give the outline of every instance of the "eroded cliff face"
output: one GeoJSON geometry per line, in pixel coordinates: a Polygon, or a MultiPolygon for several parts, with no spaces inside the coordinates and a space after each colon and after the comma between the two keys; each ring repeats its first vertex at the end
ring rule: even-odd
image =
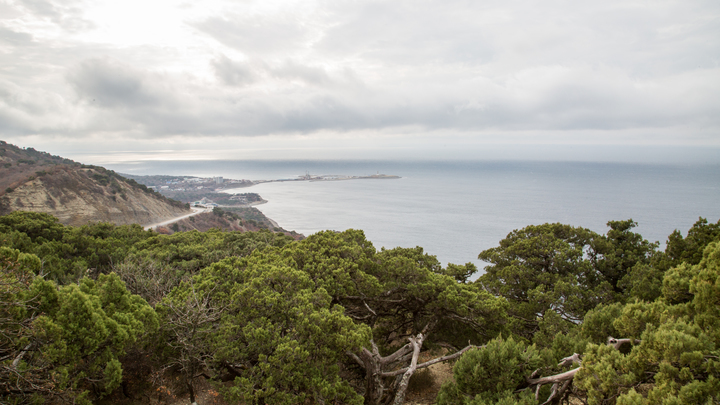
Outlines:
{"type": "Polygon", "coordinates": [[[191,211],[177,204],[174,205],[151,191],[126,182],[121,178],[110,176],[100,168],[81,168],[70,166],[56,166],[51,171],[28,180],[10,190],[6,190],[0,198],[0,214],[6,214],[13,211],[21,210],[47,213],[57,217],[62,224],[77,226],[92,222],[109,222],[120,225],[136,223],[144,225],[176,217],[191,211]]]}

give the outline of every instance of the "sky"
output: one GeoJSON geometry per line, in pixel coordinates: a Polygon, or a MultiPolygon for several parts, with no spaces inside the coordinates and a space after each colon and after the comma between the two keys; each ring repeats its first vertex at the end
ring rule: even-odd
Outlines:
{"type": "Polygon", "coordinates": [[[495,1],[433,0],[202,1],[138,0],[0,0],[0,140],[91,163],[183,159],[400,159],[493,158],[695,162],[720,163],[720,2],[714,0],[495,1]]]}

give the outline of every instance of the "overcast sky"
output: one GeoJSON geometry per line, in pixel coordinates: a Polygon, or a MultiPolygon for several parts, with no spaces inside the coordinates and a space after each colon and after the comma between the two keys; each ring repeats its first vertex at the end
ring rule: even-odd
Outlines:
{"type": "Polygon", "coordinates": [[[683,160],[720,162],[720,1],[714,0],[493,1],[433,0],[206,1],[196,2],[162,0],[0,0],[0,139],[92,163],[138,159],[269,158],[383,158],[511,157],[566,158],[570,153],[585,159],[649,160],[681,156],[683,160]]]}

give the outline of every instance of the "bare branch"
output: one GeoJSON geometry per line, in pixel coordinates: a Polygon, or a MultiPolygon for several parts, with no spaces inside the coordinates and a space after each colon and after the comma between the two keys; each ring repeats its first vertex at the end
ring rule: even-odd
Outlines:
{"type": "MultiPolygon", "coordinates": [[[[417,369],[425,368],[435,364],[456,358],[460,356],[467,351],[473,348],[481,348],[485,346],[479,346],[470,345],[455,353],[431,360],[421,364],[417,365],[417,369]]],[[[395,371],[382,373],[382,377],[390,377],[405,373],[409,367],[407,367],[395,371]]]]}
{"type": "MultiPolygon", "coordinates": [[[[420,351],[425,337],[422,332],[414,338],[408,338],[413,348],[413,353],[411,363],[404,374],[399,384],[393,405],[402,405],[410,378],[412,376],[416,369],[420,351]]],[[[429,323],[424,329],[425,330],[429,327],[429,323]]]]}
{"type": "MultiPolygon", "coordinates": [[[[565,392],[572,382],[575,375],[582,367],[577,368],[555,375],[539,378],[535,378],[538,374],[540,370],[535,370],[527,379],[529,386],[536,386],[535,392],[536,400],[539,400],[539,392],[541,387],[546,384],[553,384],[550,396],[542,405],[548,404],[561,396],[565,392]],[[563,384],[558,391],[559,383],[563,384]]],[[[579,354],[575,353],[562,359],[558,366],[565,367],[574,364],[581,365],[582,363],[579,354]]],[[[625,343],[632,343],[637,344],[641,342],[640,340],[624,339],[617,339],[612,337],[608,337],[607,344],[617,349],[625,343]]]]}
{"type": "Polygon", "coordinates": [[[387,364],[398,361],[397,359],[413,351],[411,344],[408,343],[397,350],[393,353],[387,356],[380,359],[381,364],[387,364]]]}
{"type": "Polygon", "coordinates": [[[365,301],[364,299],[363,302],[364,305],[368,310],[369,311],[373,314],[373,316],[377,317],[377,313],[371,309],[365,301]]]}
{"type": "Polygon", "coordinates": [[[28,343],[25,347],[13,361],[11,365],[11,369],[16,369],[20,361],[25,354],[30,348],[32,345],[32,343],[28,343]]]}
{"type": "Polygon", "coordinates": [[[633,344],[637,344],[641,343],[641,340],[635,339],[635,340],[627,338],[617,339],[610,336],[607,340],[607,345],[613,346],[616,350],[620,350],[619,349],[623,344],[628,343],[633,344]]]}
{"type": "Polygon", "coordinates": [[[354,360],[355,360],[364,370],[365,366],[361,359],[355,354],[350,351],[346,351],[346,354],[352,358],[354,360]]]}
{"type": "Polygon", "coordinates": [[[554,383],[567,380],[572,379],[577,372],[582,368],[580,367],[558,374],[546,377],[536,379],[532,379],[527,382],[531,385],[542,385],[550,383],[554,383]]]}
{"type": "Polygon", "coordinates": [[[558,366],[563,367],[565,367],[574,364],[581,365],[581,360],[579,354],[575,353],[571,356],[569,356],[562,359],[558,366]]]}

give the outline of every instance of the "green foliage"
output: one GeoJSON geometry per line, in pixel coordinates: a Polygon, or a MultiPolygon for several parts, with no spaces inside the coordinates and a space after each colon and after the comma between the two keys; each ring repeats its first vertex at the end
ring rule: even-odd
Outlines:
{"type": "Polygon", "coordinates": [[[630,219],[623,221],[610,221],[606,224],[611,228],[604,237],[596,239],[593,245],[593,255],[598,256],[595,262],[596,269],[613,288],[616,293],[622,293],[621,280],[627,276],[635,266],[639,264],[648,263],[658,244],[644,240],[640,234],[630,231],[638,224],[630,219]]]}
{"type": "Polygon", "coordinates": [[[340,374],[350,366],[346,351],[357,352],[374,338],[385,351],[429,325],[439,325],[428,337],[430,346],[435,342],[466,343],[468,335],[474,340],[486,341],[503,329],[504,308],[502,302],[473,285],[461,284],[443,273],[436,258],[425,254],[421,248],[376,251],[361,231],[350,230],[340,233],[323,231],[300,242],[263,249],[243,258],[228,258],[212,264],[168,295],[157,308],[163,313],[178,312],[174,308],[186,307],[190,296],[204,297],[208,314],[215,308],[223,308],[220,321],[204,323],[197,333],[209,337],[192,345],[180,345],[178,328],[166,331],[166,340],[174,349],[166,355],[174,359],[193,357],[216,374],[234,377],[234,385],[223,390],[228,399],[255,403],[287,403],[320,402],[359,403],[363,401],[340,374]],[[212,360],[202,353],[212,353],[212,360]]]}
{"type": "Polygon", "coordinates": [[[604,343],[609,336],[620,336],[618,331],[614,326],[615,321],[623,311],[623,305],[619,303],[607,305],[601,304],[587,313],[581,326],[581,335],[587,338],[592,342],[597,344],[604,343]]]}
{"type": "Polygon", "coordinates": [[[176,290],[167,298],[168,302],[183,300],[193,287],[201,296],[209,292],[214,305],[224,307],[223,316],[218,325],[219,329],[205,345],[215,354],[214,363],[229,365],[235,380],[233,386],[223,389],[227,397],[248,403],[287,404],[301,404],[308,400],[317,402],[363,403],[361,399],[339,375],[339,361],[345,357],[345,351],[357,348],[369,339],[369,328],[356,324],[344,314],[343,308],[334,304],[325,289],[317,286],[305,272],[283,265],[281,261],[270,264],[266,255],[256,255],[243,259],[226,259],[212,265],[195,278],[194,284],[185,284],[176,290]]]}
{"type": "Polygon", "coordinates": [[[560,224],[546,224],[515,230],[500,242],[500,246],[480,253],[479,258],[491,264],[477,281],[492,292],[511,301],[510,312],[515,319],[514,331],[529,340],[534,336],[536,342],[548,342],[550,337],[559,332],[566,333],[575,325],[581,322],[586,313],[601,303],[622,302],[628,299],[638,298],[651,300],[660,295],[662,272],[650,266],[657,244],[649,242],[630,230],[637,225],[633,220],[607,222],[610,229],[606,235],[599,235],[589,230],[560,224]]]}
{"type": "Polygon", "coordinates": [[[97,181],[100,185],[106,186],[109,184],[110,180],[109,176],[107,175],[102,174],[98,173],[94,173],[92,176],[93,179],[97,181]]]}
{"type": "Polygon", "coordinates": [[[682,263],[677,267],[670,269],[666,274],[663,280],[662,295],[665,301],[671,304],[678,304],[690,301],[692,298],[692,294],[690,291],[690,282],[694,272],[693,266],[686,263],[682,263]]]}
{"type": "Polygon", "coordinates": [[[661,296],[664,271],[656,266],[645,263],[639,263],[632,267],[632,270],[621,279],[618,285],[622,290],[624,290],[628,300],[637,299],[648,301],[652,301],[661,296]]]}
{"type": "Polygon", "coordinates": [[[144,334],[157,328],[157,321],[155,313],[140,297],[130,294],[116,275],[100,275],[97,281],[84,278],[79,286],[71,284],[60,289],[57,299],[57,305],[52,307],[44,307],[44,314],[39,316],[34,322],[34,326],[37,330],[37,338],[42,344],[40,353],[28,360],[52,364],[52,378],[58,383],[58,388],[82,391],[95,384],[94,380],[102,380],[103,384],[100,389],[107,393],[111,391],[119,385],[121,374],[118,358],[124,354],[126,349],[144,334]]]}
{"type": "Polygon", "coordinates": [[[62,239],[64,226],[54,217],[50,215],[41,213],[16,211],[4,216],[0,216],[0,229],[3,233],[15,231],[23,233],[30,237],[33,243],[42,243],[48,241],[54,241],[62,239]]]}
{"type": "Polygon", "coordinates": [[[65,227],[49,214],[18,211],[0,217],[0,246],[6,246],[37,255],[43,262],[43,272],[50,279],[62,284],[76,281],[88,273],[95,274],[108,272],[126,262],[135,263],[149,260],[156,261],[159,266],[170,268],[181,273],[195,274],[201,268],[228,256],[245,256],[255,249],[270,245],[280,246],[290,242],[292,238],[269,232],[252,233],[188,232],[167,236],[144,230],[138,225],[128,225],[118,226],[107,223],[99,223],[76,227],[65,227]]]}
{"type": "Polygon", "coordinates": [[[629,337],[639,337],[640,341],[627,355],[609,346],[590,346],[583,360],[583,367],[576,376],[576,385],[587,393],[588,404],[608,403],[607,398],[617,398],[617,404],[688,404],[717,402],[720,398],[720,365],[718,347],[720,340],[720,310],[720,243],[711,243],[705,249],[703,259],[697,264],[692,266],[685,264],[667,273],[664,280],[663,297],[651,303],[639,302],[625,305],[613,325],[618,332],[629,337]],[[643,384],[651,386],[646,394],[641,395],[637,389],[643,384]]]}
{"type": "Polygon", "coordinates": [[[529,340],[535,332],[544,327],[556,330],[565,330],[582,319],[585,313],[600,303],[613,298],[612,287],[595,269],[586,252],[599,236],[591,231],[560,224],[546,224],[515,230],[500,242],[500,246],[481,252],[479,258],[490,263],[483,275],[476,281],[495,294],[507,298],[511,303],[510,312],[515,319],[515,332],[529,340]],[[551,315],[547,310],[551,310],[559,317],[544,315],[551,315]],[[545,322],[553,325],[542,326],[545,322]]]}
{"type": "Polygon", "coordinates": [[[530,346],[511,338],[506,340],[499,338],[491,341],[484,347],[466,352],[453,368],[454,381],[444,384],[437,398],[438,405],[449,404],[459,404],[476,405],[508,403],[536,404],[534,397],[512,394],[525,384],[525,378],[535,370],[547,364],[547,360],[534,345],[530,346]]]}
{"type": "MultiPolygon", "coordinates": [[[[683,404],[720,402],[720,246],[717,226],[700,218],[684,239],[678,231],[670,235],[665,253],[633,231],[634,221],[610,221],[606,236],[563,224],[544,224],[513,231],[495,247],[478,256],[490,264],[476,283],[469,280],[477,270],[473,264],[443,266],[420,247],[376,250],[361,231],[320,232],[300,242],[274,232],[181,232],[166,236],[134,226],[117,226],[103,223],[74,228],[61,225],[50,215],[16,212],[0,218],[0,374],[0,402],[22,391],[19,402],[39,401],[50,396],[85,404],[111,392],[123,382],[123,354],[152,339],[156,365],[191,388],[200,373],[228,383],[218,387],[228,400],[250,404],[379,403],[393,399],[395,376],[366,378],[363,360],[392,354],[423,330],[423,351],[440,347],[464,347],[469,342],[487,347],[466,352],[454,366],[455,381],[443,387],[437,403],[480,404],[536,404],[526,379],[534,369],[553,374],[562,370],[554,364],[574,352],[582,355],[582,367],[575,377],[571,397],[592,404],[683,404]],[[618,350],[605,344],[608,335],[637,342],[618,350]],[[362,384],[366,395],[380,384],[386,392],[379,398],[361,398],[362,384]]],[[[92,168],[116,192],[121,189],[118,175],[92,168]]],[[[379,371],[387,374],[407,364],[407,357],[379,371]]],[[[539,393],[546,398],[551,390],[546,384],[539,393]]],[[[216,215],[235,216],[218,209],[216,215]]]]}
{"type": "Polygon", "coordinates": [[[158,327],[156,313],[140,297],[130,294],[116,275],[100,275],[96,281],[84,277],[77,286],[73,284],[58,289],[53,283],[35,275],[41,264],[37,257],[6,248],[0,248],[0,258],[3,268],[0,290],[1,307],[0,320],[3,332],[0,342],[0,400],[10,397],[20,402],[33,401],[43,397],[56,397],[82,402],[93,396],[107,394],[121,384],[122,370],[119,359],[128,347],[158,327]]]}
{"type": "Polygon", "coordinates": [[[720,240],[720,220],[716,224],[708,223],[707,219],[700,217],[687,233],[687,237],[683,238],[682,234],[676,230],[668,237],[667,246],[665,251],[668,261],[669,267],[676,266],[684,262],[692,265],[700,263],[703,257],[703,252],[706,246],[712,242],[720,240]]]}
{"type": "Polygon", "coordinates": [[[472,276],[478,271],[477,267],[471,262],[469,262],[464,265],[458,265],[449,263],[447,267],[443,272],[443,273],[452,277],[457,281],[461,283],[467,283],[472,276]]]}

